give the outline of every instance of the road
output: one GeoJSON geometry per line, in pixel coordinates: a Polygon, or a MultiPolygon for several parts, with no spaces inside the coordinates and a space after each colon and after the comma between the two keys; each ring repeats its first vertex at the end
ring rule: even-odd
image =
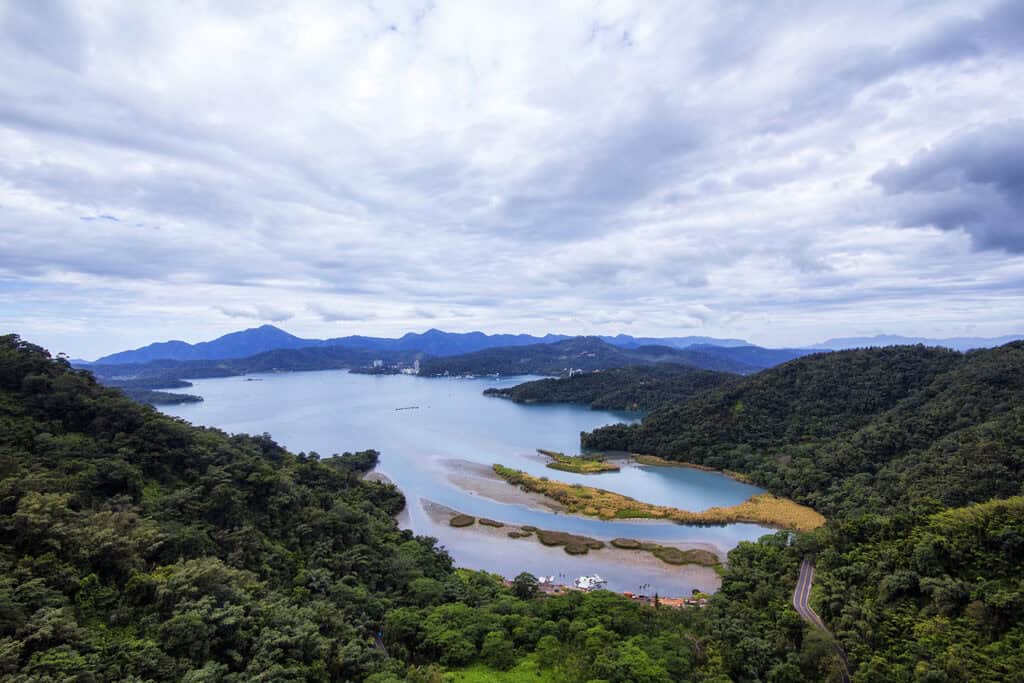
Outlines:
{"type": "Polygon", "coordinates": [[[823,630],[828,630],[823,622],[810,606],[808,601],[813,582],[815,567],[806,557],[801,564],[800,573],[793,597],[793,606],[803,619],[812,625],[823,630]]]}
{"type": "MultiPolygon", "coordinates": [[[[801,564],[800,573],[793,596],[792,603],[799,615],[807,622],[816,628],[829,632],[822,620],[809,605],[809,598],[813,584],[815,565],[804,557],[801,564]]],[[[844,683],[850,683],[851,679],[848,670],[848,660],[838,641],[834,641],[837,654],[842,667],[841,674],[844,683]]]]}

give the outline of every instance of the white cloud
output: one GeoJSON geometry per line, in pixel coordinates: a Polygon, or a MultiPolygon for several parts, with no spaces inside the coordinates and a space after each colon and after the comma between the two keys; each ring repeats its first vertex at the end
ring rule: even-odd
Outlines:
{"type": "Polygon", "coordinates": [[[98,355],[166,336],[201,340],[229,330],[242,318],[282,321],[301,335],[392,334],[427,325],[464,330],[650,334],[703,333],[785,345],[881,329],[914,334],[1019,332],[1024,256],[1006,249],[1015,239],[970,240],[957,221],[914,221],[904,196],[885,192],[870,180],[883,168],[901,168],[968,130],[994,130],[1024,110],[1024,63],[1013,28],[1024,26],[1018,4],[821,3],[796,13],[786,4],[518,3],[293,3],[227,10],[219,3],[167,7],[110,0],[93,5],[8,3],[0,10],[0,324],[74,355],[98,355]]]}

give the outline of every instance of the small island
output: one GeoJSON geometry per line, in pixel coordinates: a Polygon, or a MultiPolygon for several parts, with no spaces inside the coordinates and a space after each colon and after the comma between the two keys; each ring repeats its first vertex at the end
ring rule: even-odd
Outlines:
{"type": "Polygon", "coordinates": [[[553,459],[546,466],[552,469],[582,474],[594,474],[620,471],[620,466],[606,461],[603,456],[594,456],[586,455],[568,456],[560,452],[543,449],[537,449],[538,453],[553,459]]]}

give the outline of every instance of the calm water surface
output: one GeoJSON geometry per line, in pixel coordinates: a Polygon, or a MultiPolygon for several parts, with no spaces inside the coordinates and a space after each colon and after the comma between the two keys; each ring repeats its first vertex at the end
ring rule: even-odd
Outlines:
{"type": "Polygon", "coordinates": [[[655,468],[627,465],[619,473],[586,476],[553,471],[535,454],[538,447],[576,454],[580,432],[611,423],[634,420],[636,416],[569,405],[524,405],[481,395],[484,388],[514,384],[531,379],[459,379],[356,375],[341,370],[196,380],[185,392],[203,395],[204,403],[161,407],[164,412],[230,432],[268,433],[292,451],[315,451],[323,455],[374,448],[382,454],[378,469],[402,489],[408,500],[407,524],[417,533],[436,537],[450,551],[458,564],[513,576],[523,569],[539,575],[564,574],[568,577],[597,572],[607,579],[612,590],[635,590],[643,583],[665,595],[688,594],[692,588],[712,589],[719,583],[713,570],[677,567],[644,561],[625,563],[602,557],[601,550],[578,558],[529,540],[511,540],[499,534],[485,535],[434,523],[421,508],[421,497],[474,515],[608,539],[623,536],[671,542],[708,543],[722,550],[772,531],[753,524],[701,527],[647,521],[606,522],[496,502],[451,483],[452,459],[486,464],[500,463],[538,475],[602,487],[650,502],[695,510],[738,503],[761,490],[713,473],[681,468],[655,468]]]}

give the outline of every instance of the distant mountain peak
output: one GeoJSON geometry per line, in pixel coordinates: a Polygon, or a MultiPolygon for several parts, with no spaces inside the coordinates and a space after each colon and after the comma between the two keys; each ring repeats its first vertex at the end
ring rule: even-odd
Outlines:
{"type": "Polygon", "coordinates": [[[830,339],[810,347],[816,349],[839,350],[855,348],[865,348],[883,346],[910,345],[940,346],[960,351],[964,351],[980,348],[991,348],[1024,338],[1024,334],[1013,334],[996,337],[962,337],[940,338],[912,337],[888,334],[877,334],[872,336],[836,338],[830,339]]]}
{"type": "Polygon", "coordinates": [[[421,333],[408,332],[397,338],[383,338],[358,335],[326,339],[303,339],[271,324],[262,325],[226,334],[214,340],[192,344],[181,341],[158,342],[136,349],[108,355],[96,360],[97,364],[134,364],[160,360],[221,360],[246,357],[267,351],[317,347],[335,346],[372,351],[415,351],[432,356],[452,356],[498,347],[556,343],[567,340],[588,340],[621,348],[633,348],[644,345],[658,345],[679,349],[698,343],[724,347],[747,345],[745,341],[702,337],[650,338],[636,338],[621,333],[613,337],[591,335],[571,336],[549,333],[541,337],[524,334],[487,334],[481,331],[452,332],[431,328],[421,333]]]}

